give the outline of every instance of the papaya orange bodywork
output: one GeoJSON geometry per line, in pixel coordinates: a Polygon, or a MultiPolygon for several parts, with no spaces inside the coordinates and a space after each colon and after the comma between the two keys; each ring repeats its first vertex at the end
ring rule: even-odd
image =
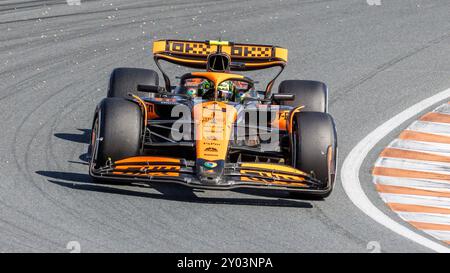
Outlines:
{"type": "Polygon", "coordinates": [[[193,109],[193,113],[195,125],[196,143],[196,148],[197,158],[199,158],[210,161],[219,160],[224,160],[227,154],[228,146],[234,123],[237,117],[237,112],[234,107],[218,101],[209,101],[195,105],[193,109]]]}
{"type": "Polygon", "coordinates": [[[138,156],[136,157],[132,157],[116,161],[115,163],[118,164],[134,163],[139,162],[165,162],[176,163],[180,163],[180,159],[172,158],[168,157],[164,157],[144,156],[138,156]]]}

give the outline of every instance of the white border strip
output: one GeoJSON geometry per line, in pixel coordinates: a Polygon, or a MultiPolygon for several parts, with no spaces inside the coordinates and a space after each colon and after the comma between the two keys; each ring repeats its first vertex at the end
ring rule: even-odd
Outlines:
{"type": "Polygon", "coordinates": [[[363,191],[359,177],[360,168],[365,158],[375,145],[396,128],[419,113],[423,111],[437,103],[450,97],[450,89],[447,89],[412,106],[388,120],[365,137],[353,148],[344,161],[341,171],[341,181],[344,189],[349,198],[357,207],[374,220],[396,233],[413,241],[421,245],[437,252],[441,252],[450,253],[450,249],[425,237],[398,223],[386,215],[375,206],[371,202],[363,191]]]}

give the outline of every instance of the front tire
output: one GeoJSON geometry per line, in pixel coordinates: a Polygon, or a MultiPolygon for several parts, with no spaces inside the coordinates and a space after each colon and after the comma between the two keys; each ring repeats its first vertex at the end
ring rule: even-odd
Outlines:
{"type": "Polygon", "coordinates": [[[304,112],[294,113],[293,122],[292,152],[293,156],[292,161],[294,167],[311,175],[322,182],[322,188],[327,191],[308,195],[319,198],[324,198],[329,196],[334,185],[336,171],[337,147],[336,131],[333,119],[330,114],[317,112],[304,112]]]}
{"type": "Polygon", "coordinates": [[[92,142],[91,146],[93,155],[91,160],[94,160],[93,164],[96,168],[105,166],[109,162],[114,162],[129,157],[141,155],[142,145],[142,115],[140,107],[134,102],[121,98],[105,98],[100,104],[94,123],[92,135],[92,142]]]}

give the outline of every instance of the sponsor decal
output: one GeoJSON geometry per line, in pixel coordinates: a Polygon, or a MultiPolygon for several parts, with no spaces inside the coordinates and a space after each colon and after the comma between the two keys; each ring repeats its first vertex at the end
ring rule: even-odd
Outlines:
{"type": "Polygon", "coordinates": [[[161,165],[157,165],[155,166],[145,166],[138,168],[136,168],[132,166],[118,166],[113,170],[113,174],[125,175],[146,176],[179,176],[180,166],[161,165]]]}
{"type": "Polygon", "coordinates": [[[231,50],[231,56],[234,57],[271,57],[272,55],[272,47],[260,46],[233,46],[231,50]]]}
{"type": "Polygon", "coordinates": [[[242,170],[239,172],[243,175],[249,175],[249,179],[251,180],[258,181],[270,182],[274,180],[286,180],[288,181],[293,180],[297,181],[301,181],[305,180],[301,177],[293,175],[281,174],[271,172],[261,171],[246,170],[242,170]],[[256,177],[251,177],[253,176],[258,176],[256,177]]]}
{"type": "Polygon", "coordinates": [[[284,112],[279,112],[279,119],[284,119],[285,121],[288,117],[289,111],[282,111],[284,112]]]}
{"type": "Polygon", "coordinates": [[[205,116],[207,117],[203,117],[202,120],[203,123],[207,123],[213,120],[214,118],[214,116],[205,116]]]}
{"type": "Polygon", "coordinates": [[[222,144],[215,142],[211,142],[205,141],[204,140],[203,145],[208,146],[219,146],[222,144]]]}
{"type": "Polygon", "coordinates": [[[171,51],[175,53],[190,54],[197,55],[208,55],[213,52],[212,51],[216,49],[216,47],[212,47],[209,45],[204,43],[194,42],[184,42],[180,41],[178,42],[173,41],[175,42],[170,42],[168,43],[168,47],[169,51],[171,51]]]}
{"type": "Polygon", "coordinates": [[[146,166],[141,168],[141,171],[165,171],[177,171],[181,168],[178,166],[146,166]]]}
{"type": "Polygon", "coordinates": [[[205,167],[210,168],[215,168],[218,164],[214,162],[205,162],[204,165],[205,167]]]}

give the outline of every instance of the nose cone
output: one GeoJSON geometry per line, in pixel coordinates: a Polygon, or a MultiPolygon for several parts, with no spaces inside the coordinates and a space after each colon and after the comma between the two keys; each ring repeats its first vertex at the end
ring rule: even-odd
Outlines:
{"type": "Polygon", "coordinates": [[[205,184],[219,184],[221,180],[223,174],[224,166],[224,160],[212,161],[207,161],[203,159],[197,159],[196,163],[197,167],[196,169],[197,171],[197,175],[200,181],[205,184]]]}
{"type": "Polygon", "coordinates": [[[193,111],[195,126],[196,154],[196,162],[197,174],[200,180],[207,184],[215,183],[216,184],[220,183],[221,176],[223,175],[224,165],[228,152],[229,142],[233,128],[233,125],[236,120],[237,112],[234,107],[223,102],[213,101],[209,101],[200,103],[194,106],[193,111]]]}

